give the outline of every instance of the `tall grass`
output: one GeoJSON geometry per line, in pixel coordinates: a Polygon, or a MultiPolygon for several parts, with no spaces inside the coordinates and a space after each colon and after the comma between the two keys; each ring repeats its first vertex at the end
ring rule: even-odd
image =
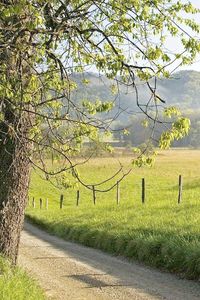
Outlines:
{"type": "Polygon", "coordinates": [[[34,280],[32,279],[24,272],[21,269],[12,267],[11,266],[8,261],[7,261],[2,257],[0,255],[0,299],[3,300],[44,300],[45,298],[42,291],[34,280]]]}
{"type": "MultiPolygon", "coordinates": [[[[37,201],[37,205],[35,209],[27,207],[27,217],[47,230],[64,238],[78,242],[88,246],[98,248],[119,255],[123,255],[129,258],[144,262],[147,264],[178,273],[185,277],[195,279],[200,279],[200,160],[200,151],[179,150],[175,151],[164,152],[158,158],[154,167],[150,169],[145,168],[135,169],[120,185],[121,194],[120,205],[116,205],[116,189],[106,193],[97,193],[97,202],[94,207],[92,200],[92,192],[80,186],[80,205],[76,207],[76,189],[59,190],[40,178],[38,174],[33,171],[30,190],[30,199],[34,196],[37,201]],[[183,175],[183,202],[178,206],[178,174],[183,175]],[[141,180],[144,176],[146,180],[146,204],[141,204],[141,180]],[[49,210],[39,210],[38,205],[40,197],[49,199],[49,210]],[[59,204],[60,193],[64,193],[64,208],[60,211],[59,204]]],[[[92,160],[86,165],[80,167],[80,172],[85,180],[91,184],[101,180],[115,172],[117,167],[114,159],[103,158],[92,160]]],[[[121,158],[122,162],[127,168],[130,162],[130,158],[121,158]]]]}

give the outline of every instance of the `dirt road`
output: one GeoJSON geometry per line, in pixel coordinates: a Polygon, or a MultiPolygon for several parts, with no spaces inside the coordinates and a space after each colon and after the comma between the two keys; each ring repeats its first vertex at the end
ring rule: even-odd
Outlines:
{"type": "Polygon", "coordinates": [[[172,274],[163,273],[147,267],[134,263],[130,263],[124,260],[113,257],[100,251],[89,248],[65,241],[49,234],[29,224],[26,224],[21,239],[19,263],[22,266],[32,275],[39,280],[47,295],[50,299],[63,300],[110,300],[159,299],[200,300],[200,284],[191,281],[181,280],[172,274]]]}

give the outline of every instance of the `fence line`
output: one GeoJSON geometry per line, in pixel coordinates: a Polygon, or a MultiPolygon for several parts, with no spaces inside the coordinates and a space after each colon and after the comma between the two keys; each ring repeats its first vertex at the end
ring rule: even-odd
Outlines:
{"type": "Polygon", "coordinates": [[[93,184],[92,188],[93,194],[93,202],[95,206],[96,204],[96,197],[95,186],[93,184]]]}
{"type": "MultiPolygon", "coordinates": [[[[146,183],[146,182],[145,178],[142,178],[141,185],[140,184],[141,192],[141,203],[144,204],[148,201],[148,191],[148,187],[149,187],[146,183]]],[[[178,204],[181,204],[182,200],[183,184],[183,180],[182,175],[179,175],[178,180],[178,186],[177,190],[178,196],[178,204]]],[[[116,188],[116,204],[119,205],[120,203],[120,198],[121,194],[120,189],[120,183],[121,182],[117,181],[116,188]]],[[[92,187],[92,196],[93,204],[96,205],[96,198],[97,200],[95,187],[93,184],[92,187]]],[[[76,206],[79,206],[80,200],[80,190],[77,190],[76,193],[76,206]]],[[[64,199],[64,195],[62,194],[61,193],[60,198],[59,205],[60,209],[63,209],[64,199]]],[[[39,208],[41,209],[44,207],[42,198],[39,198],[39,208]]],[[[35,197],[33,197],[32,200],[32,207],[35,208],[36,208],[36,204],[35,197]]],[[[45,205],[46,210],[48,210],[49,206],[49,203],[48,198],[46,198],[45,205]]],[[[30,200],[28,203],[29,207],[31,205],[30,200]]],[[[159,192],[161,190],[163,190],[159,188],[159,192]]],[[[174,190],[174,185],[173,188],[174,190]]]]}
{"type": "Polygon", "coordinates": [[[40,197],[40,209],[42,209],[42,199],[40,197]]]}
{"type": "Polygon", "coordinates": [[[179,187],[178,200],[178,204],[180,204],[182,200],[182,177],[183,176],[179,175],[179,187]]]}
{"type": "Polygon", "coordinates": [[[142,178],[142,204],[146,203],[145,202],[145,178],[142,178]]]}
{"type": "Polygon", "coordinates": [[[34,209],[35,207],[35,198],[33,196],[32,205],[34,209]]]}
{"type": "Polygon", "coordinates": [[[63,194],[61,194],[60,199],[60,209],[64,208],[63,207],[63,198],[64,198],[63,194]]]}
{"type": "Polygon", "coordinates": [[[80,192],[81,191],[77,190],[77,199],[76,204],[78,207],[79,204],[80,196],[80,192]]]}

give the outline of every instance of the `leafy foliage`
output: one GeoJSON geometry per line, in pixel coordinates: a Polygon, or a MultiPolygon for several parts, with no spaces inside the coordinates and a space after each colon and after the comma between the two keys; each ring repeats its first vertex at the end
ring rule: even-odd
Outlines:
{"type": "MultiPolygon", "coordinates": [[[[131,88],[136,96],[136,104],[149,120],[150,128],[163,123],[158,107],[165,102],[156,92],[157,78],[170,77],[169,66],[178,64],[182,66],[193,62],[200,49],[199,40],[194,36],[200,32],[199,26],[191,19],[191,15],[199,13],[198,9],[194,8],[189,1],[185,2],[164,0],[141,0],[116,1],[110,0],[92,1],[76,0],[72,1],[48,0],[29,1],[21,0],[15,2],[5,1],[0,2],[0,60],[1,64],[0,85],[0,91],[1,123],[7,127],[6,135],[13,140],[22,134],[33,147],[28,155],[35,166],[43,170],[48,178],[60,172],[65,172],[77,165],[70,159],[73,154],[79,152],[85,138],[99,142],[99,132],[112,130],[112,120],[104,120],[93,114],[111,111],[114,101],[100,99],[90,102],[88,98],[77,104],[70,95],[79,88],[73,77],[75,73],[81,73],[91,66],[100,74],[104,73],[109,79],[115,81],[116,85],[111,87],[111,93],[115,94],[120,84],[131,88]],[[44,159],[51,152],[54,157],[63,159],[62,168],[55,173],[48,169],[44,159]],[[168,35],[174,36],[181,46],[177,52],[169,53],[166,49],[168,35]],[[150,94],[144,103],[140,103],[137,84],[140,79],[150,94]],[[37,155],[37,162],[30,158],[37,155]],[[183,12],[188,17],[182,17],[183,12]],[[9,118],[11,111],[13,118],[9,118]]],[[[168,147],[173,140],[188,134],[189,122],[181,116],[171,124],[171,128],[161,135],[160,147],[168,147]]],[[[114,119],[122,112],[119,104],[118,111],[114,119]]],[[[85,86],[90,82],[86,80],[81,81],[85,86]]],[[[149,161],[148,156],[145,161],[149,161]]]]}

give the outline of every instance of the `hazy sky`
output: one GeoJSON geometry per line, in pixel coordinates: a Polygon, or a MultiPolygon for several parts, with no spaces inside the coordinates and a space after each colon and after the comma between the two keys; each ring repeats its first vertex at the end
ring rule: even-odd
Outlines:
{"type": "MultiPolygon", "coordinates": [[[[200,72],[200,55],[199,55],[196,61],[196,63],[190,66],[186,66],[182,69],[190,69],[195,70],[200,72]]],[[[190,0],[191,3],[196,7],[200,9],[200,0],[190,0]]],[[[196,22],[200,24],[200,14],[199,14],[195,16],[191,16],[196,20],[196,22]]],[[[200,35],[199,38],[200,40],[200,35]]]]}
{"type": "MultiPolygon", "coordinates": [[[[166,47],[169,52],[174,53],[180,53],[182,48],[183,51],[183,47],[181,43],[179,38],[168,36],[166,43],[166,47]]],[[[175,63],[172,65],[168,67],[168,69],[171,73],[171,71],[188,70],[195,70],[200,72],[200,54],[199,54],[194,64],[187,66],[186,64],[185,66],[176,68],[178,66],[179,62],[175,63]]],[[[200,24],[200,13],[193,15],[192,14],[190,15],[185,13],[181,16],[184,17],[189,18],[191,15],[191,19],[193,19],[198,23],[200,24]]],[[[190,1],[193,5],[195,7],[200,9],[200,0],[190,0],[190,1]]],[[[96,72],[96,68],[94,66],[90,66],[87,71],[96,72]]],[[[180,0],[181,3],[188,3],[188,0],[180,0]]],[[[194,36],[200,40],[200,33],[198,37],[197,34],[194,33],[194,36]]]]}

